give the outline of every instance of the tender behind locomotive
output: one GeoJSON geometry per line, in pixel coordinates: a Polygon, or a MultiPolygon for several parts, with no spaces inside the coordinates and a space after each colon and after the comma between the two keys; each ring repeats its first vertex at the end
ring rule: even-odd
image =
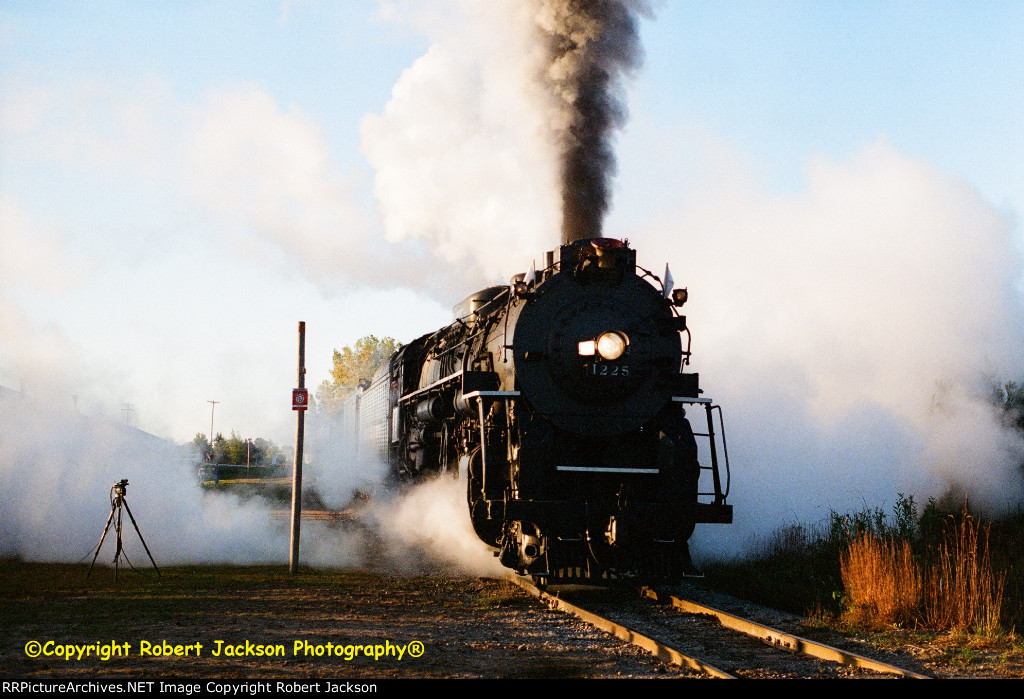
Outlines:
{"type": "Polygon", "coordinates": [[[637,271],[635,251],[619,240],[598,238],[570,243],[547,255],[545,268],[473,295],[456,307],[456,322],[402,347],[346,407],[363,449],[371,448],[388,461],[393,474],[405,480],[440,473],[466,475],[468,507],[477,536],[498,551],[503,565],[546,581],[603,582],[613,578],[676,579],[691,570],[687,542],[697,522],[731,523],[733,509],[726,503],[728,472],[721,478],[713,417],[718,408],[700,394],[697,374],[682,373],[690,352],[682,346],[681,333],[690,334],[676,308],[685,302],[685,290],[659,288],[637,271]],[[697,442],[684,407],[697,405],[705,415],[708,465],[699,465],[697,442]]]}

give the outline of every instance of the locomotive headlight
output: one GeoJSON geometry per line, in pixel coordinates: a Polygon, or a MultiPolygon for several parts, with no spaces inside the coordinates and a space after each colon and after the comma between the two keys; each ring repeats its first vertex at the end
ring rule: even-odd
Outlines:
{"type": "Polygon", "coordinates": [[[621,332],[609,332],[603,333],[597,338],[596,345],[597,353],[603,358],[607,360],[615,360],[622,356],[628,345],[628,338],[621,332]]]}

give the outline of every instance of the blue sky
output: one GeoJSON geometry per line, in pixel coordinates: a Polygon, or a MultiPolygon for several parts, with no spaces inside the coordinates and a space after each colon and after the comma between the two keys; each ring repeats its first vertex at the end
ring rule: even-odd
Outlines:
{"type": "MultiPolygon", "coordinates": [[[[295,379],[296,321],[308,323],[308,386],[326,379],[331,351],[372,332],[406,341],[448,322],[450,306],[477,287],[524,269],[559,237],[542,204],[533,211],[536,152],[516,145],[532,114],[523,89],[486,79],[510,74],[508,38],[477,2],[17,2],[2,0],[0,18],[0,383],[69,407],[74,394],[82,411],[121,420],[127,402],[139,427],[183,442],[209,429],[209,400],[218,400],[216,430],[289,442],[294,418],[287,406],[295,379]],[[523,238],[508,245],[487,236],[527,213],[523,238]],[[433,177],[431,142],[447,144],[440,155],[453,159],[433,177]],[[480,209],[462,219],[461,202],[480,209]]],[[[948,278],[941,255],[980,261],[957,285],[997,267],[986,309],[1002,298],[1013,318],[1019,302],[1020,216],[1024,208],[1024,2],[708,2],[668,0],[641,24],[646,63],[629,85],[630,122],[617,140],[619,170],[607,234],[631,238],[653,269],[669,261],[683,286],[689,273],[694,315],[703,331],[704,377],[718,371],[719,394],[743,396],[722,378],[745,345],[777,341],[737,327],[746,310],[714,284],[791,229],[820,216],[822,237],[843,235],[846,211],[869,220],[887,172],[925,207],[899,209],[911,231],[929,202],[957,202],[942,219],[922,222],[953,241],[980,234],[983,253],[944,242],[923,258],[937,288],[948,278]],[[837,181],[863,194],[829,208],[837,181]],[[767,239],[749,241],[735,232],[764,225],[767,239]],[[709,246],[719,223],[732,249],[709,246]]],[[[911,451],[931,442],[902,426],[926,422],[913,409],[884,406],[911,451]]],[[[921,347],[922,357],[969,347],[1009,317],[1003,313],[959,344],[921,347]]],[[[850,391],[806,370],[808,407],[829,390],[850,391]]],[[[977,363],[1002,369],[1020,357],[982,348],[977,363]]],[[[800,325],[828,326],[827,318],[789,310],[800,325]]],[[[805,267],[823,269],[837,258],[824,250],[805,267]]],[[[749,385],[765,378],[753,364],[743,371],[749,385]]],[[[951,312],[973,317],[975,306],[951,303],[951,312]]],[[[828,337],[807,339],[806,347],[834,346],[828,337]]],[[[829,453],[826,430],[813,448],[829,453]]],[[[764,279],[785,286],[789,275],[764,279]]],[[[797,351],[792,366],[807,366],[797,351]]]]}
{"type": "Polygon", "coordinates": [[[1024,23],[1024,6],[1015,2],[818,2],[670,2],[658,12],[658,20],[645,24],[646,67],[638,88],[645,108],[659,119],[676,124],[694,121],[708,125],[747,153],[779,186],[800,187],[802,164],[813,153],[841,157],[882,135],[903,153],[928,160],[938,168],[971,180],[996,202],[1020,208],[1024,176],[1017,154],[1024,153],[1024,137],[1018,125],[1024,113],[1024,53],[1017,38],[1024,23]]]}

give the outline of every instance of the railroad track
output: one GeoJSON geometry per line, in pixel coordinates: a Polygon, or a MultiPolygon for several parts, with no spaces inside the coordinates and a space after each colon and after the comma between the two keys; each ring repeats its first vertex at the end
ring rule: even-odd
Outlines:
{"type": "Polygon", "coordinates": [[[642,587],[635,595],[594,589],[567,589],[555,595],[542,591],[526,578],[513,576],[513,582],[552,607],[577,616],[588,623],[646,650],[662,660],[717,678],[825,678],[892,677],[927,679],[926,675],[787,633],[754,621],[679,597],[642,587]]]}
{"type": "MultiPolygon", "coordinates": [[[[349,523],[357,521],[356,515],[352,512],[348,510],[337,511],[323,510],[307,510],[303,509],[301,513],[301,520],[306,521],[313,520],[340,523],[349,523]]],[[[292,513],[288,510],[276,510],[271,512],[272,518],[276,520],[290,520],[292,513]]]]}

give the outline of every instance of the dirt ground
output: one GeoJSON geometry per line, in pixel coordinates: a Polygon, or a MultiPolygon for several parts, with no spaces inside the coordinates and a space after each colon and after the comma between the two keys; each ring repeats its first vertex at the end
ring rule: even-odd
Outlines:
{"type": "Polygon", "coordinates": [[[559,612],[548,610],[506,581],[439,576],[397,577],[359,572],[309,573],[296,580],[277,572],[253,570],[223,586],[202,570],[182,568],[165,571],[160,580],[148,573],[122,573],[120,586],[88,584],[81,569],[61,574],[79,582],[53,594],[36,595],[29,591],[3,600],[5,620],[0,635],[0,676],[23,678],[168,677],[199,678],[346,678],[667,677],[688,674],[559,612]],[[130,645],[128,657],[27,658],[26,645],[33,641],[42,643],[91,645],[98,651],[111,642],[130,645]],[[182,655],[141,655],[143,640],[158,648],[180,646],[182,655]],[[281,656],[257,656],[255,645],[284,650],[281,656]],[[366,657],[367,645],[372,653],[386,653],[378,658],[366,657]],[[145,585],[131,578],[145,575],[145,585]]]}
{"type": "MultiPolygon", "coordinates": [[[[111,569],[98,570],[89,578],[85,566],[0,562],[0,678],[114,678],[366,679],[375,678],[652,678],[693,676],[690,672],[664,663],[565,614],[549,610],[507,581],[459,577],[436,572],[413,577],[353,571],[306,571],[294,578],[280,567],[184,567],[165,570],[159,578],[150,571],[123,571],[115,583],[111,569]],[[128,652],[105,660],[100,655],[115,646],[128,652]],[[76,647],[71,658],[56,656],[56,648],[76,647]],[[43,653],[31,658],[37,641],[43,653]]],[[[1024,677],[1021,644],[974,646],[959,641],[895,631],[872,638],[897,657],[914,658],[926,672],[938,677],[1024,677]]],[[[868,639],[851,639],[863,650],[868,639]]]]}

